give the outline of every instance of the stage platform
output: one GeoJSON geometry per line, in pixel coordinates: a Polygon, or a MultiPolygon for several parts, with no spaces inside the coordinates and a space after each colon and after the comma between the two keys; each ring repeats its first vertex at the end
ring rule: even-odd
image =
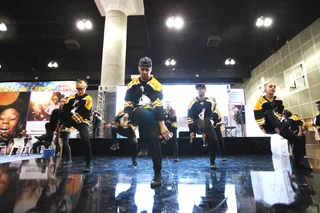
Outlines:
{"type": "MultiPolygon", "coordinates": [[[[271,154],[270,139],[269,137],[224,137],[226,155],[248,155],[271,154]]],[[[119,139],[120,149],[116,151],[111,151],[110,148],[112,145],[112,139],[91,139],[92,149],[93,155],[106,156],[129,156],[131,147],[127,140],[128,139],[119,139]]],[[[198,138],[194,140],[193,144],[190,144],[189,138],[178,138],[179,148],[179,156],[197,156],[208,155],[209,151],[209,148],[202,148],[202,139],[198,138]]],[[[70,139],[70,146],[71,146],[73,155],[83,155],[84,151],[84,147],[79,139],[70,139]]],[[[173,155],[173,149],[171,143],[167,141],[167,145],[162,145],[162,151],[164,156],[169,156],[173,155]]]]}

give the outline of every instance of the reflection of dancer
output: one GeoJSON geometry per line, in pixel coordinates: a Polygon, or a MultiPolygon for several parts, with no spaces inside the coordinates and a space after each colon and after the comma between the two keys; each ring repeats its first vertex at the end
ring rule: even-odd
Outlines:
{"type": "Polygon", "coordinates": [[[300,163],[300,159],[303,155],[303,144],[299,137],[292,132],[287,124],[281,124],[280,120],[282,119],[282,115],[284,108],[283,103],[281,99],[274,95],[276,91],[276,85],[273,83],[266,83],[264,90],[266,95],[259,98],[254,108],[254,113],[256,121],[260,127],[263,132],[269,134],[275,134],[275,133],[279,134],[289,141],[293,146],[294,163],[293,166],[298,169],[307,169],[300,163]]]}
{"type": "Polygon", "coordinates": [[[303,144],[303,152],[302,150],[303,156],[306,156],[306,138],[303,132],[303,122],[299,117],[298,115],[294,114],[293,114],[288,110],[284,110],[283,114],[285,118],[284,122],[286,122],[292,132],[296,134],[299,137],[303,144]]]}
{"type": "Polygon", "coordinates": [[[50,100],[50,105],[46,108],[45,112],[49,115],[51,115],[52,111],[55,109],[56,109],[60,108],[60,104],[59,103],[64,96],[65,95],[63,95],[59,92],[53,92],[53,93],[50,100]]]}
{"type": "Polygon", "coordinates": [[[158,187],[162,185],[163,180],[161,174],[162,164],[161,147],[159,137],[160,132],[167,141],[170,137],[170,133],[164,123],[164,117],[162,99],[163,99],[162,86],[157,80],[150,75],[152,68],[152,63],[151,58],[145,57],[139,60],[139,67],[140,77],[135,79],[128,84],[125,100],[125,113],[121,121],[122,125],[128,128],[133,128],[133,131],[138,125],[139,127],[140,138],[148,140],[149,146],[149,151],[151,152],[154,168],[155,175],[153,180],[151,183],[151,187],[158,187]],[[130,126],[128,126],[128,121],[130,118],[130,126]]]}
{"type": "Polygon", "coordinates": [[[119,148],[119,143],[117,139],[117,134],[127,137],[130,144],[131,144],[134,146],[132,150],[132,166],[137,166],[137,162],[136,157],[137,159],[138,146],[138,142],[135,133],[132,129],[133,128],[124,128],[120,125],[120,121],[124,114],[124,109],[120,110],[113,123],[112,124],[112,130],[111,128],[112,134],[113,144],[111,148],[109,149],[114,150],[118,150],[119,148]]]}
{"type": "Polygon", "coordinates": [[[202,200],[199,206],[194,206],[194,210],[193,211],[194,213],[201,212],[225,212],[228,208],[227,203],[227,199],[225,196],[226,174],[225,170],[221,172],[211,173],[206,175],[206,179],[205,184],[206,188],[206,192],[204,197],[202,197],[202,200]]]}
{"type": "Polygon", "coordinates": [[[137,185],[137,180],[136,173],[133,174],[132,179],[130,187],[127,191],[121,192],[115,199],[115,206],[112,207],[115,209],[119,209],[119,211],[120,213],[125,212],[123,213],[130,212],[137,212],[137,206],[135,202],[135,196],[137,185]],[[113,207],[117,206],[116,207],[116,208],[113,207]]]}
{"type": "Polygon", "coordinates": [[[190,143],[192,143],[196,133],[203,135],[204,144],[209,142],[210,154],[210,161],[211,169],[217,169],[215,162],[218,146],[218,140],[216,132],[211,122],[212,115],[215,111],[216,103],[214,99],[205,97],[206,89],[205,84],[196,84],[196,88],[198,92],[198,97],[192,99],[189,105],[188,110],[188,118],[187,118],[190,134],[190,143]]]}
{"type": "Polygon", "coordinates": [[[92,99],[89,95],[85,93],[86,89],[88,86],[87,81],[82,79],[78,79],[76,83],[76,88],[79,93],[72,95],[67,98],[66,103],[63,108],[63,113],[65,117],[65,121],[64,119],[61,126],[63,142],[64,143],[63,148],[66,155],[66,160],[64,164],[72,164],[71,155],[71,149],[69,145],[69,141],[70,133],[65,128],[75,127],[79,131],[81,140],[85,143],[86,147],[85,160],[86,164],[84,172],[92,172],[92,154],[90,141],[89,136],[89,125],[91,113],[92,105],[92,99]]]}
{"type": "Polygon", "coordinates": [[[92,122],[93,126],[93,138],[99,138],[100,136],[100,127],[102,119],[101,115],[95,110],[93,110],[93,118],[92,122]]]}
{"type": "Polygon", "coordinates": [[[216,108],[212,115],[212,119],[214,123],[213,125],[214,125],[218,140],[219,144],[219,148],[221,156],[223,161],[226,161],[227,159],[225,155],[225,150],[224,141],[221,130],[222,123],[221,118],[222,120],[222,116],[220,111],[216,106],[216,108]]]}
{"type": "Polygon", "coordinates": [[[165,124],[168,129],[172,134],[173,132],[172,138],[169,140],[172,142],[174,154],[174,160],[175,162],[179,162],[178,155],[178,150],[177,131],[177,121],[176,112],[172,107],[169,101],[168,103],[167,101],[166,108],[164,111],[165,119],[165,124]]]}

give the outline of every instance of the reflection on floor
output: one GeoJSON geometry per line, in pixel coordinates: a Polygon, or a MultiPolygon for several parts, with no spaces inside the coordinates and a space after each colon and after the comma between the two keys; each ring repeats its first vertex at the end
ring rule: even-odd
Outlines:
{"type": "Polygon", "coordinates": [[[280,212],[308,212],[312,213],[319,212],[319,195],[315,192],[320,190],[320,174],[315,173],[311,175],[291,171],[289,159],[282,156],[239,156],[235,157],[229,157],[227,163],[217,159],[218,171],[210,171],[208,158],[200,157],[181,158],[181,163],[173,163],[173,158],[165,158],[163,162],[163,173],[165,184],[160,188],[155,190],[151,189],[149,183],[153,176],[151,158],[140,158],[137,168],[131,167],[131,160],[127,158],[114,158],[102,157],[94,159],[95,168],[92,174],[82,174],[83,163],[82,158],[74,158],[74,165],[70,168],[61,166],[60,158],[23,160],[19,162],[0,164],[0,212],[112,212],[137,212],[141,213],[152,212],[180,212],[184,213],[193,212],[226,212],[233,213],[242,212],[246,213],[257,212],[280,212]]]}
{"type": "Polygon", "coordinates": [[[41,158],[42,156],[43,155],[31,154],[30,155],[24,154],[20,157],[18,156],[20,155],[11,155],[10,157],[7,155],[5,155],[1,154],[0,157],[0,164],[3,163],[11,162],[16,161],[27,160],[37,158],[41,158]]]}

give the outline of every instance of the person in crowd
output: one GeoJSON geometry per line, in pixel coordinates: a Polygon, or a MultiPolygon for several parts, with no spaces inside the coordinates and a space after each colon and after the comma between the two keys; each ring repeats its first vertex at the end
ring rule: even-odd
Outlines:
{"type": "Polygon", "coordinates": [[[303,144],[303,156],[306,156],[306,138],[303,132],[303,127],[304,123],[303,122],[297,114],[292,114],[291,111],[287,110],[284,110],[283,114],[284,116],[284,121],[282,122],[286,122],[292,132],[296,134],[299,137],[303,144]]]}
{"type": "Polygon", "coordinates": [[[189,104],[188,109],[188,115],[187,119],[190,135],[190,143],[193,143],[194,138],[196,133],[202,134],[203,138],[204,144],[209,144],[210,152],[210,168],[216,170],[217,168],[215,162],[218,146],[218,139],[217,134],[212,122],[212,116],[216,109],[216,103],[214,99],[205,96],[206,90],[206,86],[201,83],[196,85],[196,89],[198,93],[198,96],[192,99],[189,104]]]}
{"type": "Polygon", "coordinates": [[[100,136],[100,127],[102,119],[101,115],[99,115],[101,114],[96,111],[98,110],[93,110],[92,117],[93,115],[92,125],[93,123],[93,138],[99,138],[100,136]]]}
{"type": "Polygon", "coordinates": [[[62,97],[60,101],[59,109],[63,109],[63,107],[66,102],[66,98],[62,97]]]}
{"type": "Polygon", "coordinates": [[[154,178],[150,184],[152,188],[160,187],[163,183],[163,179],[161,174],[162,164],[161,146],[159,136],[161,134],[165,140],[169,140],[171,135],[164,122],[164,118],[163,105],[162,101],[163,99],[162,86],[160,82],[151,76],[152,67],[152,63],[151,59],[147,57],[142,57],[139,61],[138,69],[140,74],[140,77],[133,80],[128,84],[125,99],[124,115],[121,119],[121,125],[125,128],[132,128],[133,132],[138,125],[140,138],[147,140],[149,150],[152,156],[154,173],[154,178]]]}
{"type": "Polygon", "coordinates": [[[111,128],[112,134],[113,144],[110,149],[114,151],[119,149],[119,143],[117,139],[117,134],[121,135],[128,138],[130,144],[131,144],[134,146],[132,150],[132,166],[137,166],[137,161],[138,145],[138,141],[134,131],[133,132],[132,128],[125,128],[122,126],[120,124],[121,119],[124,115],[124,109],[121,109],[118,113],[113,122],[111,128]]]}
{"type": "Polygon", "coordinates": [[[0,115],[0,141],[7,144],[8,146],[8,142],[12,140],[12,138],[17,136],[21,131],[19,123],[21,122],[20,119],[20,115],[19,111],[14,108],[6,108],[0,115]]]}
{"type": "Polygon", "coordinates": [[[319,113],[318,114],[315,118],[314,121],[314,123],[313,123],[316,129],[317,129],[320,135],[320,100],[316,102],[316,107],[319,113]]]}
{"type": "Polygon", "coordinates": [[[64,153],[66,153],[65,158],[63,163],[66,165],[72,164],[71,153],[71,149],[69,145],[70,129],[72,127],[76,128],[79,132],[81,140],[83,141],[86,147],[85,160],[86,164],[85,167],[84,172],[91,172],[93,168],[92,161],[92,153],[90,140],[89,135],[89,126],[91,114],[92,106],[92,98],[86,92],[88,85],[87,81],[83,79],[77,79],[76,85],[77,93],[72,95],[67,98],[60,117],[64,117],[59,121],[61,122],[60,129],[61,133],[60,133],[63,140],[63,145],[64,153]]]}
{"type": "MultiPolygon", "coordinates": [[[[212,115],[213,125],[215,128],[215,129],[217,136],[219,144],[219,148],[220,154],[222,158],[223,161],[226,161],[227,159],[225,155],[225,150],[224,141],[221,130],[222,122],[222,116],[220,111],[216,106],[215,109],[212,115]]],[[[215,102],[216,102],[214,98],[212,98],[215,102]]]]}
{"type": "Polygon", "coordinates": [[[282,118],[282,114],[284,109],[283,101],[279,97],[275,96],[276,88],[276,84],[271,82],[264,84],[264,89],[265,95],[258,98],[257,102],[254,108],[254,113],[255,119],[261,130],[262,131],[267,134],[279,134],[290,142],[293,146],[293,157],[294,155],[293,167],[297,169],[302,170],[308,169],[305,165],[301,164],[301,157],[303,157],[303,153],[304,147],[303,143],[297,135],[293,133],[293,132],[289,127],[288,123],[281,123],[282,118]]]}
{"type": "MultiPolygon", "coordinates": [[[[179,150],[178,150],[177,131],[177,127],[178,129],[177,123],[177,119],[176,112],[172,107],[170,101],[167,101],[165,111],[164,109],[165,120],[165,124],[168,129],[172,134],[172,138],[169,140],[172,142],[174,154],[174,160],[175,162],[179,162],[178,154],[179,150]]],[[[166,143],[164,139],[162,142],[165,143],[166,143]]]]}
{"type": "Polygon", "coordinates": [[[34,137],[39,140],[38,141],[34,143],[32,148],[33,154],[39,154],[41,146],[44,146],[47,150],[50,147],[53,140],[54,133],[51,127],[49,122],[48,121],[45,125],[46,133],[43,135],[34,137]]]}

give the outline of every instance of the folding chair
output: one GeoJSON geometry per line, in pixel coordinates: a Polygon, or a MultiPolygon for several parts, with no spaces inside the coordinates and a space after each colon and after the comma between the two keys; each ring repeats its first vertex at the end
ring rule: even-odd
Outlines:
{"type": "Polygon", "coordinates": [[[21,149],[19,157],[21,157],[21,155],[23,152],[26,146],[25,145],[25,139],[24,137],[22,138],[15,138],[13,139],[14,143],[14,144],[10,152],[9,157],[11,156],[12,152],[14,149],[15,148],[21,149]]]}

